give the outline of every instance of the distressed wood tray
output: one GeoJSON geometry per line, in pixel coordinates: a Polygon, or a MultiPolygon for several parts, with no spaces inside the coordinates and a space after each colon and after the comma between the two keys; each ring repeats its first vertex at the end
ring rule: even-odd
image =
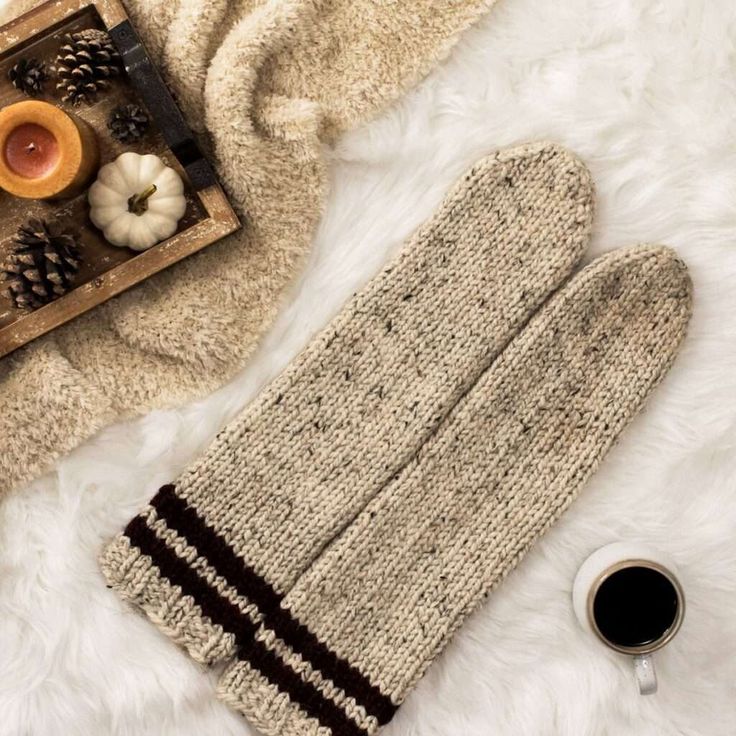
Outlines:
{"type": "Polygon", "coordinates": [[[72,200],[57,202],[18,199],[0,190],[0,264],[5,261],[18,227],[33,216],[49,219],[57,218],[77,229],[81,235],[83,263],[74,289],[62,297],[32,312],[16,309],[0,282],[0,357],[67,322],[191,254],[219,240],[241,227],[238,219],[207,161],[202,155],[172,98],[142,45],[121,3],[117,0],[52,0],[0,28],[0,107],[28,98],[14,88],[8,79],[8,70],[22,57],[36,57],[52,63],[65,34],[89,28],[107,29],[121,54],[127,71],[92,105],[71,106],[61,102],[52,79],[46,86],[46,94],[37,98],[57,105],[84,119],[96,130],[101,153],[101,165],[108,163],[125,151],[156,154],[181,175],[185,184],[187,209],[176,233],[170,238],[141,253],[109,245],[88,219],[87,191],[72,200]],[[151,122],[148,133],[136,144],[121,144],[114,140],[107,129],[108,116],[116,106],[135,103],[147,109],[151,122]]]}

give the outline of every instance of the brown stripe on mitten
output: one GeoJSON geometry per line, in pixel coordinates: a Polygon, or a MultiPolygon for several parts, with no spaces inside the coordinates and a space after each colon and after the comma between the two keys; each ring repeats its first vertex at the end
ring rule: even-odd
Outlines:
{"type": "MultiPolygon", "coordinates": [[[[348,303],[331,325],[218,438],[206,455],[174,484],[164,488],[103,553],[101,564],[109,583],[201,662],[210,663],[233,656],[252,637],[262,620],[301,647],[303,631],[283,632],[281,599],[325,547],[412,457],[463,395],[551,293],[568,277],[588,241],[592,217],[592,187],[588,171],[575,157],[553,144],[532,144],[494,154],[477,164],[448,196],[434,217],[408,242],[394,262],[348,303]]],[[[392,709],[392,702],[357,670],[334,659],[320,664],[338,680],[367,691],[371,710],[383,713],[392,709]]],[[[278,657],[265,648],[260,661],[260,671],[273,673],[282,666],[278,657]]]]}
{"type": "Polygon", "coordinates": [[[612,253],[597,260],[557,293],[476,383],[393,482],[387,484],[301,578],[284,599],[279,619],[265,621],[220,681],[221,698],[246,715],[265,736],[369,736],[386,723],[465,617],[499,584],[541,534],[562,514],[668,369],[685,334],[691,310],[691,286],[685,266],[667,248],[644,246],[612,253]]]}

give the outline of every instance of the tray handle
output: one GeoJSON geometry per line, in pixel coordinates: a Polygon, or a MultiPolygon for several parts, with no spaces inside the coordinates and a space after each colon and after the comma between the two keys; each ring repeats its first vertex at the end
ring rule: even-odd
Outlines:
{"type": "Polygon", "coordinates": [[[165,83],[130,21],[126,20],[111,28],[108,32],[122,57],[125,68],[132,83],[155,118],[166,142],[173,154],[184,168],[194,189],[199,191],[217,184],[216,176],[211,166],[202,153],[172,94],[165,83]]]}

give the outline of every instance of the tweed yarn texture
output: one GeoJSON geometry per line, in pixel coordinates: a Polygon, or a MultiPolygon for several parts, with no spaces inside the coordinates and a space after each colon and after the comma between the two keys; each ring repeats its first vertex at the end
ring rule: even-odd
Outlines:
{"type": "Polygon", "coordinates": [[[579,274],[550,301],[489,368],[404,469],[372,499],[345,532],[337,537],[282,602],[282,618],[310,633],[294,644],[264,622],[253,639],[243,639],[238,661],[225,672],[218,689],[222,699],[246,715],[266,736],[363,736],[376,733],[394,712],[375,696],[380,692],[395,709],[466,616],[503,580],[532,544],[565,510],[668,369],[683,338],[691,311],[691,284],[684,264],[666,247],[643,246],[603,256],[579,274]],[[348,666],[363,679],[345,677],[348,666]],[[281,667],[268,662],[264,652],[269,652],[281,667]]]}
{"type": "Polygon", "coordinates": [[[108,582],[200,661],[208,664],[235,656],[239,641],[231,622],[242,619],[244,627],[279,619],[280,601],[320,553],[409,460],[552,292],[568,278],[587,245],[592,223],[593,193],[589,172],[577,158],[554,144],[536,143],[498,152],[475,165],[452,190],[432,219],[411,238],[394,262],[348,303],[340,314],[275,382],[233,423],[220,434],[209,452],[173,485],[165,487],[104,552],[101,563],[108,582]],[[228,612],[213,613],[211,608],[226,605],[228,612]]]}
{"type": "MultiPolygon", "coordinates": [[[[437,3],[432,0],[405,0],[391,3],[363,0],[125,0],[126,8],[216,165],[220,177],[245,225],[243,230],[0,361],[0,434],[5,440],[0,460],[0,492],[48,470],[54,461],[113,420],[202,396],[221,385],[243,366],[274,317],[283,290],[290,284],[308,248],[327,192],[324,145],[385,107],[448,54],[459,34],[491,6],[493,0],[467,0],[437,3]]],[[[0,18],[3,22],[31,8],[36,0],[14,0],[0,18]]]]}

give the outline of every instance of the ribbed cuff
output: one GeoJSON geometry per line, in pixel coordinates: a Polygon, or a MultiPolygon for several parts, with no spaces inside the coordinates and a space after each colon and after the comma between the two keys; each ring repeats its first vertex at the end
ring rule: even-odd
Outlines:
{"type": "Polygon", "coordinates": [[[238,649],[238,661],[228,667],[218,685],[218,697],[245,716],[266,736],[371,736],[391,720],[398,706],[390,697],[382,692],[368,677],[332,651],[282,606],[275,631],[262,624],[256,634],[238,649]]]}
{"type": "Polygon", "coordinates": [[[253,637],[257,627],[252,622],[248,603],[234,591],[189,538],[194,535],[188,526],[192,512],[174,493],[173,486],[165,486],[146,509],[130,522],[123,533],[117,536],[104,550],[100,559],[101,569],[110,586],[124,599],[144,612],[157,627],[182,647],[198,662],[208,665],[234,658],[239,637],[253,637]],[[182,530],[189,532],[189,536],[184,536],[182,530]]]}
{"type": "Polygon", "coordinates": [[[289,694],[281,690],[259,671],[246,662],[237,662],[229,666],[218,684],[217,692],[218,698],[230,707],[245,716],[252,725],[264,736],[333,736],[334,731],[328,727],[323,726],[318,718],[310,717],[303,708],[291,700],[289,694]]]}
{"type": "Polygon", "coordinates": [[[335,653],[282,605],[283,596],[241,558],[221,535],[207,525],[198,510],[177,495],[174,486],[166,486],[104,551],[99,562],[110,586],[149,617],[161,631],[187,650],[194,660],[207,665],[239,657],[221,679],[221,698],[256,723],[264,734],[312,734],[342,736],[370,736],[391,719],[397,706],[363,673],[335,653]]]}
{"type": "Polygon", "coordinates": [[[240,653],[241,659],[229,666],[218,683],[217,697],[243,715],[265,736],[373,736],[382,725],[375,716],[368,715],[364,707],[359,705],[298,655],[273,637],[258,635],[248,649],[240,653]]]}

